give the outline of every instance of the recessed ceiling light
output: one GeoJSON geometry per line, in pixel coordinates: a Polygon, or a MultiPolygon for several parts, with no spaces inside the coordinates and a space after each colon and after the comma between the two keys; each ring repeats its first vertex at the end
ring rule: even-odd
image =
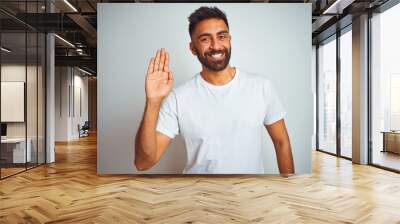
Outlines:
{"type": "Polygon", "coordinates": [[[78,67],[78,71],[79,70],[84,73],[89,75],[92,76],[92,74],[87,71],[82,69],[78,67]]]}
{"type": "Polygon", "coordinates": [[[4,47],[1,47],[1,51],[3,51],[7,53],[10,53],[12,51],[4,47]]]}
{"type": "Polygon", "coordinates": [[[346,8],[354,2],[356,0],[335,0],[327,9],[326,8],[322,14],[342,14],[344,9],[346,8]]]}
{"type": "Polygon", "coordinates": [[[60,36],[56,34],[53,35],[68,45],[74,48],[75,48],[75,45],[74,45],[65,39],[60,36]]]}
{"type": "Polygon", "coordinates": [[[69,0],[64,0],[64,1],[73,11],[78,12],[78,10],[69,2],[67,1],[69,0]]]}

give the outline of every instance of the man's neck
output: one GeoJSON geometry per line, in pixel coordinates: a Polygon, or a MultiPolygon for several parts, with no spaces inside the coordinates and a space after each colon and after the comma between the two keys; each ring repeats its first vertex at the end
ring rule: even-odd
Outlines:
{"type": "Polygon", "coordinates": [[[224,70],[216,72],[217,71],[212,71],[208,69],[203,66],[203,68],[200,74],[204,80],[214,85],[223,85],[231,81],[233,77],[234,77],[236,72],[236,68],[234,68],[229,65],[224,69],[224,70]]]}

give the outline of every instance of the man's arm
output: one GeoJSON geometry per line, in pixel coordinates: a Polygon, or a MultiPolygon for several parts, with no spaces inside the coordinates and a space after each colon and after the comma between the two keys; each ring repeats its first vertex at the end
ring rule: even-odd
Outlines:
{"type": "Polygon", "coordinates": [[[169,70],[169,57],[167,52],[163,49],[157,51],[156,56],[150,60],[146,77],[145,89],[146,93],[146,104],[143,117],[135,139],[135,159],[134,164],[138,170],[145,170],[150,168],[156,164],[159,160],[169,144],[171,139],[167,136],[156,131],[157,122],[162,102],[172,89],[173,85],[173,78],[172,74],[169,70]]]}
{"type": "Polygon", "coordinates": [[[161,105],[161,102],[146,102],[145,111],[139,128],[136,136],[135,143],[135,160],[134,162],[137,169],[141,171],[149,169],[157,163],[168,146],[171,140],[168,136],[156,131],[156,127],[159,113],[161,105]]]}
{"type": "Polygon", "coordinates": [[[285,125],[284,118],[269,125],[265,125],[266,128],[271,138],[275,148],[278,165],[280,173],[284,175],[292,174],[295,172],[290,142],[287,130],[285,125]]]}

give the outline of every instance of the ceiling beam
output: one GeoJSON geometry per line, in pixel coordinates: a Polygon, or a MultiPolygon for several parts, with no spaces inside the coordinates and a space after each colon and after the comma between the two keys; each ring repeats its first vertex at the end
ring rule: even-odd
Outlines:
{"type": "Polygon", "coordinates": [[[78,66],[87,67],[94,71],[96,71],[97,63],[97,61],[95,57],[87,56],[55,56],[55,65],[58,66],[78,66]]]}

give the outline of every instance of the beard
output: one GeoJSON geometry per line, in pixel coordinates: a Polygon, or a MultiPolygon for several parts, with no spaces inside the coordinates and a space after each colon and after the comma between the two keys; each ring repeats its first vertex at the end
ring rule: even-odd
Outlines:
{"type": "Polygon", "coordinates": [[[221,50],[213,50],[207,51],[204,53],[204,57],[196,48],[197,56],[202,65],[208,69],[212,71],[217,72],[221,71],[225,69],[229,63],[231,54],[231,48],[227,49],[228,48],[224,48],[221,50]],[[223,59],[219,60],[212,59],[212,55],[214,55],[215,54],[223,54],[223,59]]]}

